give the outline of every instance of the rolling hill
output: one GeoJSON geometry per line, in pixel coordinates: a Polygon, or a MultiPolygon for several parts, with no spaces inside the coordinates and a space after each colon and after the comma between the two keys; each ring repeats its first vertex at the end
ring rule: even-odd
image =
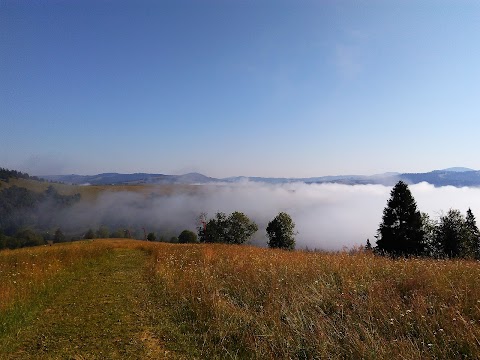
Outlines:
{"type": "Polygon", "coordinates": [[[199,173],[191,173],[180,175],[175,175],[140,173],[127,174],[113,173],[104,173],[96,175],[52,175],[40,176],[45,180],[77,185],[130,185],[153,184],[202,184],[225,183],[235,183],[247,181],[274,184],[279,184],[295,182],[303,182],[308,184],[335,183],[351,185],[366,184],[379,184],[390,186],[401,180],[409,184],[414,184],[424,182],[437,186],[473,187],[480,186],[480,171],[462,167],[455,167],[423,173],[398,173],[392,172],[367,176],[363,175],[349,175],[327,176],[304,178],[288,178],[254,177],[241,176],[224,178],[217,178],[209,177],[199,173]]]}

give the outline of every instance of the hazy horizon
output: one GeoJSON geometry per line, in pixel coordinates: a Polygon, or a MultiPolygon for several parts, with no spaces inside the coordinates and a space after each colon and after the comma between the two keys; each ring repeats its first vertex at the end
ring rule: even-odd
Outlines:
{"type": "MultiPolygon", "coordinates": [[[[354,173],[330,174],[316,175],[307,177],[297,176],[263,176],[255,174],[246,175],[242,174],[229,175],[220,177],[211,176],[210,174],[201,171],[192,171],[180,173],[169,173],[157,171],[149,172],[142,171],[122,172],[104,170],[97,173],[54,173],[49,174],[33,173],[26,170],[28,169],[14,168],[8,168],[11,170],[26,172],[30,175],[42,177],[43,176],[66,176],[70,175],[87,176],[93,176],[103,174],[135,174],[139,173],[169,175],[184,175],[192,173],[196,173],[202,175],[213,178],[222,179],[240,177],[279,178],[298,179],[333,176],[369,176],[399,173],[415,173],[412,171],[392,171],[369,173],[370,174],[362,173],[354,173]]],[[[423,171],[418,171],[418,173],[427,173],[433,171],[440,171],[458,168],[464,168],[470,170],[477,171],[479,170],[460,166],[451,166],[435,169],[427,169],[423,171]]],[[[0,167],[7,167],[0,164],[0,167]]]]}

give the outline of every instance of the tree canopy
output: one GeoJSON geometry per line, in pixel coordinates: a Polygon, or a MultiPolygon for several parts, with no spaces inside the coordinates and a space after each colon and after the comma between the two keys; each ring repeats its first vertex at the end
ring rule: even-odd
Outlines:
{"type": "Polygon", "coordinates": [[[196,233],[190,230],[183,230],[179,236],[178,237],[178,242],[181,243],[196,243],[198,242],[198,238],[196,233]]]}
{"type": "Polygon", "coordinates": [[[284,212],[280,212],[275,218],[268,223],[266,230],[268,238],[269,238],[268,245],[271,248],[279,248],[283,249],[292,250],[295,248],[295,224],[289,214],[284,212]]]}
{"type": "Polygon", "coordinates": [[[211,243],[218,243],[241,244],[245,243],[258,229],[257,224],[249,219],[245,214],[236,211],[228,216],[225,213],[217,212],[214,218],[207,221],[198,228],[198,234],[200,242],[211,243]]]}

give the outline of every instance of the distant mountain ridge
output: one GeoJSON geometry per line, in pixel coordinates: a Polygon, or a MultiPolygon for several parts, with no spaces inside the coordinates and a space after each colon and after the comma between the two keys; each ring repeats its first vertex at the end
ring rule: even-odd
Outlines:
{"type": "Polygon", "coordinates": [[[391,186],[400,180],[402,180],[409,184],[414,184],[424,182],[430,183],[435,186],[452,186],[459,187],[468,186],[473,187],[480,186],[480,172],[472,169],[459,167],[454,167],[441,170],[436,170],[425,173],[398,173],[392,172],[367,176],[365,175],[350,175],[328,176],[304,178],[291,178],[249,177],[241,176],[225,178],[212,178],[199,173],[189,173],[181,175],[175,175],[140,173],[127,174],[111,173],[106,173],[95,175],[57,175],[39,176],[47,180],[79,185],[112,185],[157,184],[192,184],[227,183],[237,183],[247,181],[274,184],[280,184],[296,182],[301,182],[309,184],[334,183],[352,185],[365,184],[379,184],[391,186]]]}
{"type": "Polygon", "coordinates": [[[103,185],[154,184],[188,184],[201,183],[218,182],[219,180],[197,173],[191,173],[180,175],[151,174],[147,173],[120,174],[119,173],[104,173],[96,175],[55,175],[39,176],[47,180],[79,185],[103,185]]]}
{"type": "Polygon", "coordinates": [[[476,170],[464,167],[451,167],[446,169],[440,170],[438,171],[453,172],[467,172],[474,171],[476,170]]]}

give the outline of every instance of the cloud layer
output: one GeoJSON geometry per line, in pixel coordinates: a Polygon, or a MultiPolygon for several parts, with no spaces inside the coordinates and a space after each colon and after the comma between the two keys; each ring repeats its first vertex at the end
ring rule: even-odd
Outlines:
{"type": "MultiPolygon", "coordinates": [[[[252,242],[265,247],[267,241],[265,230],[267,223],[282,210],[292,215],[298,234],[296,238],[298,248],[308,247],[329,250],[336,250],[364,244],[368,237],[373,244],[375,234],[382,217],[382,213],[390,195],[391,187],[379,185],[304,184],[298,183],[274,185],[247,182],[239,184],[204,186],[195,194],[180,193],[167,196],[150,196],[146,198],[141,194],[130,192],[106,192],[99,196],[94,203],[82,202],[62,213],[59,223],[69,229],[95,227],[103,224],[109,226],[111,230],[122,226],[145,227],[147,231],[176,235],[183,229],[195,230],[197,216],[204,211],[212,218],[217,211],[228,213],[235,211],[242,211],[258,224],[260,229],[255,235],[252,242]]],[[[480,214],[480,188],[435,187],[425,183],[409,186],[420,210],[428,213],[434,218],[451,208],[456,208],[465,213],[470,206],[475,214],[480,214]]]]}

